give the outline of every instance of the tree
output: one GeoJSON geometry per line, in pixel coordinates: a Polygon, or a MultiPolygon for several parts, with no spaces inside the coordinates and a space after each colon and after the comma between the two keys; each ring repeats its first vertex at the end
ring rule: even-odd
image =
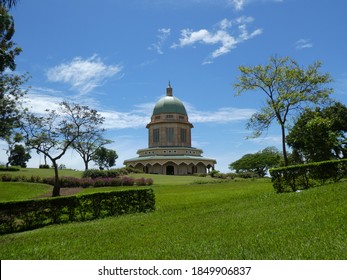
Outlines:
{"type": "Polygon", "coordinates": [[[82,158],[85,166],[85,170],[88,170],[89,165],[88,167],[90,160],[91,162],[96,151],[104,145],[112,143],[112,141],[110,140],[104,139],[102,136],[103,131],[104,133],[104,129],[101,129],[100,126],[96,126],[93,130],[91,130],[89,134],[86,134],[80,137],[73,143],[73,147],[82,158]]]}
{"type": "Polygon", "coordinates": [[[290,115],[296,115],[306,107],[326,102],[333,89],[324,86],[331,81],[330,75],[327,73],[322,74],[318,72],[321,66],[321,62],[316,62],[309,66],[305,69],[300,67],[298,63],[288,57],[283,58],[271,57],[268,64],[264,66],[260,65],[251,67],[244,66],[240,66],[241,75],[238,79],[238,83],[234,85],[238,95],[245,91],[252,90],[258,90],[266,95],[266,105],[253,115],[247,125],[247,128],[254,130],[253,137],[257,137],[261,135],[263,131],[268,129],[274,120],[280,125],[282,140],[282,148],[285,165],[288,165],[288,157],[286,149],[286,127],[288,123],[290,115]]]}
{"type": "Polygon", "coordinates": [[[24,168],[27,167],[26,162],[31,158],[30,154],[26,148],[22,145],[20,145],[16,144],[12,150],[8,159],[11,166],[20,166],[24,168]]]}
{"type": "Polygon", "coordinates": [[[46,110],[47,115],[41,116],[27,112],[25,115],[24,122],[22,127],[27,147],[34,149],[38,152],[42,153],[50,159],[54,168],[55,174],[55,182],[53,190],[53,196],[60,196],[60,186],[58,170],[58,161],[72,145],[77,140],[87,134],[91,133],[91,130],[96,126],[101,126],[104,120],[96,110],[91,109],[87,106],[83,106],[76,104],[71,104],[67,102],[62,102],[59,106],[59,111],[51,110],[46,110]]]}
{"type": "Polygon", "coordinates": [[[102,170],[106,168],[107,169],[108,169],[115,165],[116,161],[116,160],[118,157],[117,153],[113,150],[107,149],[104,147],[100,147],[102,148],[97,149],[92,159],[99,167],[102,170]]]}
{"type": "Polygon", "coordinates": [[[269,169],[275,167],[279,165],[282,157],[280,153],[277,148],[273,147],[268,147],[254,154],[246,154],[240,159],[234,162],[229,165],[229,169],[236,170],[236,173],[243,172],[251,172],[255,173],[260,177],[264,177],[269,169]]]}
{"type": "Polygon", "coordinates": [[[7,7],[9,9],[10,9],[16,5],[19,0],[0,0],[0,6],[7,7]]]}
{"type": "Polygon", "coordinates": [[[347,107],[340,103],[336,103],[323,109],[317,107],[315,110],[307,109],[299,117],[287,136],[287,142],[289,146],[293,148],[293,152],[295,152],[300,156],[303,161],[312,162],[343,158],[347,157],[347,107]]]}
{"type": "Polygon", "coordinates": [[[15,30],[13,17],[9,15],[6,9],[3,5],[4,0],[0,4],[0,138],[10,137],[13,129],[19,127],[20,123],[22,107],[21,106],[21,99],[26,93],[26,91],[22,89],[22,86],[28,79],[27,75],[15,75],[10,72],[16,70],[15,57],[20,54],[21,50],[12,40],[15,30]]]}

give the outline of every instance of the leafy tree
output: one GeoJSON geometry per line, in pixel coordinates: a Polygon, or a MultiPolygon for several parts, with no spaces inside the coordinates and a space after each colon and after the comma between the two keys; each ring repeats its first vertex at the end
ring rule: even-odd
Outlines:
{"type": "Polygon", "coordinates": [[[5,138],[5,142],[6,141],[8,145],[8,150],[7,148],[6,153],[8,157],[8,161],[6,165],[7,166],[11,165],[10,164],[9,157],[10,159],[11,154],[14,149],[15,145],[23,141],[23,136],[19,133],[12,133],[11,135],[7,135],[5,138]]]}
{"type": "Polygon", "coordinates": [[[85,166],[85,170],[88,170],[89,164],[90,160],[91,162],[96,151],[104,145],[112,143],[112,141],[103,138],[102,134],[104,131],[104,129],[101,129],[100,126],[95,126],[93,130],[91,130],[89,134],[86,134],[77,139],[78,140],[73,143],[73,147],[78,153],[82,158],[85,166]]]}
{"type": "Polygon", "coordinates": [[[268,147],[254,154],[246,154],[240,159],[234,162],[229,165],[229,169],[236,170],[237,173],[242,172],[251,172],[255,173],[260,177],[264,177],[269,169],[275,167],[279,165],[282,157],[280,152],[274,147],[268,147]]]}
{"type": "Polygon", "coordinates": [[[300,67],[298,63],[288,57],[283,58],[271,57],[268,64],[264,66],[260,65],[251,67],[243,66],[238,67],[241,73],[238,82],[234,86],[238,94],[250,90],[258,90],[266,95],[266,105],[251,117],[247,127],[254,130],[253,138],[261,135],[263,131],[268,129],[275,120],[281,126],[282,142],[282,148],[285,165],[288,165],[288,158],[286,148],[286,128],[291,114],[296,114],[309,105],[322,103],[328,99],[332,89],[325,87],[325,84],[331,82],[330,74],[326,73],[322,74],[318,72],[321,66],[321,62],[316,62],[309,66],[305,69],[300,67]]]}
{"type": "Polygon", "coordinates": [[[15,70],[16,66],[15,61],[15,57],[20,54],[21,50],[12,40],[15,30],[13,17],[8,14],[7,9],[2,5],[9,1],[1,1],[0,4],[0,138],[10,137],[13,129],[19,127],[21,115],[21,99],[26,92],[21,87],[28,79],[27,75],[16,75],[10,72],[15,70]]]}
{"type": "Polygon", "coordinates": [[[293,148],[293,151],[300,155],[301,159],[308,162],[322,161],[326,160],[343,158],[347,157],[347,107],[340,103],[336,103],[323,109],[317,108],[314,110],[308,109],[303,113],[300,116],[287,136],[287,142],[289,146],[293,148]]]}
{"type": "Polygon", "coordinates": [[[12,166],[20,166],[24,168],[27,167],[26,162],[31,158],[30,154],[26,148],[22,145],[20,145],[16,144],[13,149],[12,148],[8,161],[9,159],[9,164],[12,166]]]}
{"type": "Polygon", "coordinates": [[[19,0],[0,0],[0,6],[2,6],[6,8],[10,9],[16,5],[19,0]]]}
{"type": "Polygon", "coordinates": [[[71,104],[67,102],[62,102],[59,107],[59,111],[51,110],[47,110],[47,115],[42,116],[33,114],[28,112],[25,115],[23,126],[24,135],[27,146],[43,154],[51,160],[55,173],[55,182],[53,190],[53,196],[60,196],[60,186],[58,170],[58,161],[72,145],[77,140],[87,134],[91,133],[91,130],[97,125],[101,126],[103,119],[97,111],[89,108],[88,106],[83,106],[76,104],[71,104]]]}
{"type": "Polygon", "coordinates": [[[117,153],[113,150],[107,149],[105,147],[101,147],[97,149],[92,159],[99,167],[101,170],[110,168],[116,164],[116,160],[118,157],[117,153]]]}

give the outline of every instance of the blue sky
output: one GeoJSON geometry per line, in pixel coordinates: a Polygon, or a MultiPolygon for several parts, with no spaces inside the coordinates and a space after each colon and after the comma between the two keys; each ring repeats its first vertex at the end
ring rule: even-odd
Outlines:
{"type": "MultiPolygon", "coordinates": [[[[233,86],[239,74],[237,66],[265,64],[270,56],[291,56],[304,67],[318,60],[323,62],[322,71],[330,73],[334,80],[332,87],[336,90],[332,97],[347,105],[347,57],[346,14],[347,2],[343,0],[322,0],[318,1],[300,0],[102,0],[98,1],[84,0],[37,0],[22,1],[10,12],[14,15],[16,26],[15,42],[23,48],[23,52],[17,59],[17,72],[29,72],[32,76],[27,85],[31,87],[27,96],[33,111],[40,112],[47,108],[52,108],[63,99],[91,106],[103,114],[107,131],[106,137],[115,142],[107,147],[118,152],[117,167],[121,167],[125,159],[135,157],[138,149],[147,147],[147,126],[155,103],[165,92],[169,79],[173,88],[173,94],[184,102],[190,119],[194,126],[192,132],[193,146],[204,150],[204,156],[216,158],[218,171],[228,172],[228,164],[248,153],[254,153],[268,146],[280,147],[280,128],[275,124],[260,139],[245,139],[252,132],[245,129],[246,120],[264,104],[265,97],[255,92],[246,93],[236,98],[233,86]]],[[[70,168],[83,169],[83,161],[70,150],[59,162],[70,168]]],[[[42,162],[33,150],[29,166],[36,167],[42,162]]]]}

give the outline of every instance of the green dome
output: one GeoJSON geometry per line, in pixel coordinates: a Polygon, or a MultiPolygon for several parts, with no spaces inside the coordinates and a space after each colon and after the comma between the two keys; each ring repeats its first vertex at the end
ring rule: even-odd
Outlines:
{"type": "Polygon", "coordinates": [[[187,113],[185,108],[183,104],[178,98],[171,96],[165,96],[160,99],[156,104],[153,111],[153,115],[169,113],[173,113],[187,115],[187,113]]]}

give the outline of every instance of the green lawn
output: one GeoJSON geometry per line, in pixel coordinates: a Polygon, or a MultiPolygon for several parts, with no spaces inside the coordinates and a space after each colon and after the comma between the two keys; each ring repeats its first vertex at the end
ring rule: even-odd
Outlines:
{"type": "MultiPolygon", "coordinates": [[[[50,168],[51,169],[28,168],[21,168],[20,171],[12,172],[4,171],[0,171],[0,175],[3,174],[10,174],[14,176],[25,176],[30,178],[32,176],[39,176],[43,178],[46,177],[54,177],[54,169],[50,168]]],[[[59,175],[62,176],[81,177],[82,173],[82,171],[78,171],[69,169],[64,169],[66,170],[59,170],[59,175]]]]}
{"type": "MultiPolygon", "coordinates": [[[[312,189],[298,193],[275,194],[269,180],[252,180],[234,181],[216,184],[192,184],[192,178],[166,176],[163,180],[167,180],[166,184],[156,184],[152,186],[156,195],[156,211],[148,214],[136,214],[78,223],[51,226],[31,231],[0,236],[0,259],[6,259],[343,259],[347,259],[347,203],[347,181],[312,189]],[[186,184],[173,182],[177,180],[186,181],[186,184]]],[[[82,192],[102,191],[110,188],[102,189],[86,189],[82,192]]]]}
{"type": "Polygon", "coordinates": [[[42,184],[38,184],[19,182],[13,182],[9,183],[5,182],[0,182],[0,202],[20,200],[30,199],[44,194],[47,193],[52,190],[52,187],[48,185],[42,184]]]}

